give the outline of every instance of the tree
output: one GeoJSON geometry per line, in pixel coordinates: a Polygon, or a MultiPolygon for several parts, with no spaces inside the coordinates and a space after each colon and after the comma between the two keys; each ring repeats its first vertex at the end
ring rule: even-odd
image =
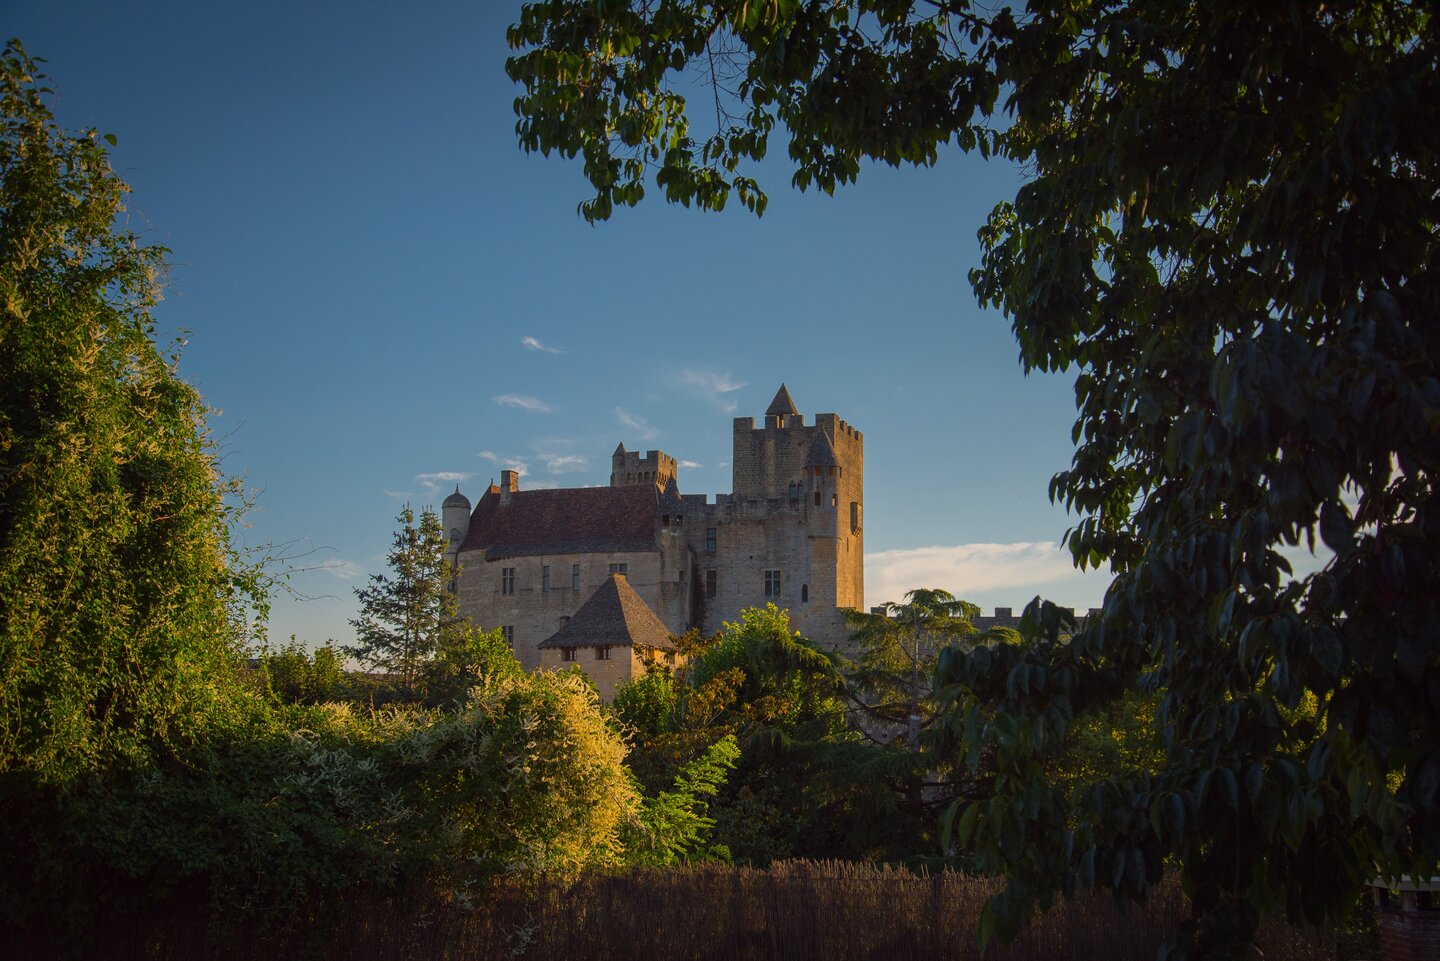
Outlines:
{"type": "Polygon", "coordinates": [[[453,709],[463,707],[472,688],[488,682],[517,676],[524,671],[500,627],[484,632],[467,623],[460,623],[453,632],[448,632],[446,642],[439,647],[434,658],[423,667],[423,674],[427,705],[453,709]]]}
{"type": "Polygon", "coordinates": [[[527,4],[510,35],[522,147],[582,157],[596,196],[580,209],[592,221],[639,200],[651,172],[670,200],[718,210],[732,192],[759,213],[765,197],[743,164],[761,158],[777,123],[788,129],[795,185],[829,190],[856,177],[862,159],[933,164],[942,144],[1002,153],[1028,167],[1029,179],[980,231],[987,254],[971,278],[979,297],[1011,318],[1026,369],[1076,371],[1075,457],[1050,490],[1080,517],[1066,539],[1079,566],[1109,564],[1116,575],[1101,616],[1071,640],[1063,612],[1038,602],[1027,613],[1031,644],[950,652],[938,667],[957,715],[973,747],[997,752],[997,798],[956,812],[956,828],[1009,883],[986,922],[1004,932],[1058,891],[1095,883],[1141,899],[1168,857],[1178,864],[1196,914],[1175,946],[1181,955],[1228,957],[1251,939],[1261,909],[1281,907],[1316,922],[1333,919],[1372,873],[1433,873],[1440,847],[1440,521],[1434,483],[1440,460],[1438,157],[1440,153],[1440,34],[1430,6],[1393,0],[1273,4],[1179,0],[1037,1],[1018,14],[957,0],[726,0],[665,3],[527,4]],[[1102,709],[1139,680],[1158,693],[1164,760],[1155,775],[1109,779],[1076,806],[1044,773],[1075,715],[1102,709]],[[691,136],[679,74],[693,64],[713,79],[718,131],[702,144],[691,136]],[[1280,548],[1318,540],[1333,553],[1318,571],[1297,577],[1280,548]],[[1003,117],[986,127],[1003,90],[1003,117]]]}
{"type": "Polygon", "coordinates": [[[413,695],[423,666],[439,651],[461,641],[461,626],[455,614],[455,596],[447,589],[454,572],[445,555],[446,543],[438,517],[431,509],[423,510],[417,527],[412,509],[407,504],[396,518],[399,524],[387,560],[391,575],[373,574],[368,585],[354,590],[360,602],[360,616],[350,621],[357,635],[355,644],[343,647],[345,653],[375,667],[398,674],[401,685],[413,695]]]}
{"type": "Polygon", "coordinates": [[[112,170],[103,138],[93,130],[72,134],[59,128],[47,103],[51,92],[18,41],[10,41],[0,59],[0,772],[55,784],[120,761],[138,762],[172,751],[226,718],[244,696],[236,671],[238,604],[256,584],[236,562],[228,540],[227,485],[218,471],[200,396],[177,374],[178,353],[158,349],[151,312],[160,299],[166,252],[116,225],[129,187],[112,170]]]}
{"type": "Polygon", "coordinates": [[[278,650],[262,652],[259,666],[270,693],[282,703],[295,704],[317,704],[343,697],[344,674],[340,652],[330,643],[311,651],[292,635],[289,642],[278,650]]]}
{"type": "Polygon", "coordinates": [[[980,632],[970,621],[980,613],[980,608],[941,589],[918,588],[905,593],[908,603],[884,602],[876,613],[852,611],[846,616],[857,657],[845,671],[847,683],[864,715],[891,730],[904,730],[913,744],[934,714],[933,677],[939,650],[953,644],[992,643],[1005,637],[995,632],[980,632]]]}

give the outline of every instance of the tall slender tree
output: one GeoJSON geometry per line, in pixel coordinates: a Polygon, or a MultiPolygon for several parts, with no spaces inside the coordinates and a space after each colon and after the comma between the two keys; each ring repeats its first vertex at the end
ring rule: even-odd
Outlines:
{"type": "Polygon", "coordinates": [[[350,621],[356,632],[356,644],[343,647],[345,653],[373,667],[399,675],[402,686],[413,695],[421,667],[446,645],[448,638],[459,632],[455,598],[448,585],[454,572],[445,556],[446,543],[438,516],[429,507],[422,511],[417,525],[413,509],[407,503],[397,517],[398,527],[387,560],[391,574],[372,574],[369,584],[354,591],[361,604],[360,616],[350,621]]]}

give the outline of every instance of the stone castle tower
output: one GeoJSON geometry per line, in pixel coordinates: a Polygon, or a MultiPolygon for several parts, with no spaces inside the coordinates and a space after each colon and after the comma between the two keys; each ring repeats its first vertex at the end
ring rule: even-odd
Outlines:
{"type": "Polygon", "coordinates": [[[789,610],[793,628],[825,646],[837,646],[848,640],[844,609],[862,609],[864,598],[863,521],[863,434],[834,414],[822,413],[808,426],[783,383],[757,429],[752,416],[734,419],[731,494],[680,494],[677,460],[662,451],[632,452],[619,444],[611,458],[610,487],[521,491],[517,473],[504,470],[500,485],[490,484],[474,507],[458,490],[443,502],[443,521],[459,571],[456,584],[460,613],[483,629],[502,627],[525,667],[541,665],[541,644],[557,633],[609,577],[618,573],[674,635],[694,627],[711,634],[747,608],[772,603],[789,610]]]}
{"type": "Polygon", "coordinates": [[[709,502],[704,495],[683,495],[688,538],[704,578],[702,632],[718,630],[723,622],[736,620],[741,609],[770,601],[790,610],[793,627],[812,639],[837,644],[847,638],[842,609],[862,609],[864,598],[863,524],[863,435],[833,413],[820,413],[809,426],[783,383],[757,429],[751,416],[733,420],[732,493],[709,502]]]}

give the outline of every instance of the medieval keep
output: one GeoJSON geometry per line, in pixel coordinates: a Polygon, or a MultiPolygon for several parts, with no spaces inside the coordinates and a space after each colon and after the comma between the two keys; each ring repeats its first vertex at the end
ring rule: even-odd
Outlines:
{"type": "Polygon", "coordinates": [[[860,609],[863,599],[863,434],[832,413],[822,413],[808,426],[782,383],[758,429],[750,416],[733,420],[732,494],[681,494],[676,460],[662,451],[630,452],[622,444],[613,452],[609,487],[521,490],[517,471],[502,471],[500,485],[490,484],[474,507],[458,490],[443,501],[443,520],[459,572],[455,584],[460,614],[482,629],[501,627],[526,669],[574,661],[611,697],[615,685],[641,669],[632,648],[653,646],[654,627],[636,608],[633,599],[643,602],[669,633],[680,634],[694,626],[706,635],[737,619],[742,609],[771,602],[790,611],[791,627],[820,644],[835,647],[847,638],[843,609],[860,609]],[[586,605],[604,587],[606,596],[586,605]]]}

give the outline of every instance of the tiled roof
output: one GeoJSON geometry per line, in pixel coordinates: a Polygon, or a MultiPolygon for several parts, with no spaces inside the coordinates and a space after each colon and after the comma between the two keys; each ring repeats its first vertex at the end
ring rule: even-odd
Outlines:
{"type": "Polygon", "coordinates": [[[564,625],[552,636],[539,644],[539,648],[565,648],[611,646],[638,646],[669,651],[675,649],[668,630],[659,618],[629,584],[626,576],[616,574],[610,576],[564,625]]]}
{"type": "Polygon", "coordinates": [[[777,393],[766,411],[766,415],[782,415],[786,416],[799,414],[799,412],[784,383],[782,383],[777,393]]]}
{"type": "Polygon", "coordinates": [[[457,484],[455,492],[447,496],[441,507],[463,506],[467,511],[471,508],[471,504],[467,497],[461,493],[457,484]]]}
{"type": "Polygon", "coordinates": [[[500,489],[493,484],[478,501],[460,552],[484,549],[487,561],[508,557],[590,552],[638,552],[658,550],[656,532],[656,513],[660,491],[652,484],[632,486],[514,491],[505,505],[500,503],[500,489]]]}
{"type": "Polygon", "coordinates": [[[810,447],[805,464],[805,468],[839,466],[838,458],[831,442],[824,430],[816,430],[814,439],[810,447]]]}

